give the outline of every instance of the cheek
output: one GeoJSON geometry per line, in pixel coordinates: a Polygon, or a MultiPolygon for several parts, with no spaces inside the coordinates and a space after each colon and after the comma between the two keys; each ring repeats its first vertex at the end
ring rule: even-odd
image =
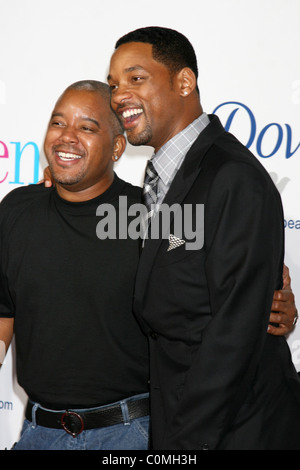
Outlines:
{"type": "Polygon", "coordinates": [[[48,135],[45,139],[44,144],[44,151],[47,157],[50,154],[52,146],[52,141],[48,135]]]}
{"type": "Polygon", "coordinates": [[[51,130],[53,131],[48,131],[48,132],[45,139],[44,144],[44,149],[48,149],[48,151],[50,151],[55,142],[58,140],[59,134],[57,131],[51,130]]]}
{"type": "Polygon", "coordinates": [[[98,172],[107,167],[110,162],[112,162],[113,152],[113,146],[111,142],[102,139],[97,142],[91,143],[86,143],[85,147],[88,153],[89,157],[89,161],[88,166],[91,167],[92,171],[98,172]]]}
{"type": "Polygon", "coordinates": [[[148,98],[146,108],[147,112],[147,116],[155,125],[158,118],[159,118],[160,120],[163,115],[168,115],[170,107],[166,100],[162,100],[162,99],[159,93],[154,93],[148,98]]]}
{"type": "Polygon", "coordinates": [[[113,111],[117,112],[118,104],[115,102],[114,97],[112,94],[111,103],[111,107],[113,110],[113,111]]]}
{"type": "Polygon", "coordinates": [[[161,96],[154,98],[150,105],[151,107],[151,118],[153,127],[159,132],[160,128],[162,130],[173,126],[174,122],[178,122],[178,116],[180,116],[181,111],[179,107],[176,99],[173,94],[166,91],[165,96],[161,96]]]}

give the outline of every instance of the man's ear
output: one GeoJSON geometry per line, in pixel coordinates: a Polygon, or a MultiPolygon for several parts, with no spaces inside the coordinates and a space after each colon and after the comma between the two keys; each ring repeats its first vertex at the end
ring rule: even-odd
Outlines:
{"type": "Polygon", "coordinates": [[[124,135],[120,134],[115,138],[114,145],[114,150],[113,155],[112,157],[113,161],[118,161],[124,152],[126,148],[126,139],[124,135]]]}
{"type": "Polygon", "coordinates": [[[181,96],[186,97],[190,95],[196,88],[197,86],[197,82],[196,77],[194,73],[190,68],[186,67],[179,72],[177,77],[179,86],[179,89],[181,96]]]}

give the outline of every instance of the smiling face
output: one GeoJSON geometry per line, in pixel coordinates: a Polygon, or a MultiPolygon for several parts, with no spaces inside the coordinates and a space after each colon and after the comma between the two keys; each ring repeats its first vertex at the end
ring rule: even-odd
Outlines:
{"type": "Polygon", "coordinates": [[[55,181],[59,194],[66,199],[73,200],[86,200],[98,196],[109,187],[113,180],[113,155],[121,156],[125,147],[125,140],[123,136],[116,136],[112,125],[111,110],[108,102],[98,93],[85,90],[68,89],[61,97],[56,104],[49,123],[44,145],[44,149],[52,175],[55,181]]]}
{"type": "Polygon", "coordinates": [[[171,76],[169,69],[164,65],[153,58],[151,44],[131,42],[120,46],[112,56],[108,81],[112,91],[112,106],[115,112],[120,116],[127,134],[128,141],[133,145],[147,145],[152,146],[157,150],[185,127],[184,96],[182,77],[183,71],[171,76]]]}

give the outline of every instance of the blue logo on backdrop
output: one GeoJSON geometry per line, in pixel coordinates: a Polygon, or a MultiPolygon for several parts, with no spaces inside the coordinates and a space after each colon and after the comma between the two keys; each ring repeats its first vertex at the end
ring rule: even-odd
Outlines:
{"type": "Polygon", "coordinates": [[[4,401],[0,399],[0,412],[1,410],[8,411],[13,411],[13,403],[8,401],[4,401]]]}
{"type": "Polygon", "coordinates": [[[287,124],[281,125],[275,122],[267,124],[263,129],[258,130],[256,120],[254,114],[249,107],[242,103],[234,101],[229,101],[223,103],[216,107],[213,113],[217,115],[217,111],[221,110],[229,113],[227,120],[224,126],[227,131],[229,131],[232,124],[239,111],[245,111],[249,124],[249,134],[248,141],[244,144],[247,148],[251,148],[256,138],[256,151],[258,156],[262,158],[268,158],[273,157],[283,146],[286,160],[290,158],[300,149],[300,141],[297,146],[293,148],[292,138],[293,138],[291,125],[287,124]],[[274,136],[273,149],[268,153],[263,152],[263,143],[270,134],[274,136]],[[284,138],[286,135],[286,142],[284,142],[284,138]]]}
{"type": "Polygon", "coordinates": [[[292,219],[288,220],[284,220],[284,225],[285,229],[296,230],[300,230],[300,220],[297,220],[292,219]]]}

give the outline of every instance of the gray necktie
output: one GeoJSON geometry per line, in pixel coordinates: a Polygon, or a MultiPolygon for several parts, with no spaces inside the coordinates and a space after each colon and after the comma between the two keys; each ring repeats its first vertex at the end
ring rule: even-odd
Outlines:
{"type": "Polygon", "coordinates": [[[150,222],[150,220],[153,215],[155,211],[155,206],[157,202],[157,192],[159,177],[157,172],[154,167],[153,163],[149,160],[147,164],[144,182],[143,189],[143,197],[144,203],[148,211],[147,220],[143,222],[144,226],[144,238],[146,236],[150,222]]]}
{"type": "Polygon", "coordinates": [[[144,181],[143,190],[144,202],[149,212],[151,209],[151,204],[156,204],[157,202],[157,190],[159,177],[154,167],[153,163],[149,160],[147,164],[145,177],[144,181]]]}

